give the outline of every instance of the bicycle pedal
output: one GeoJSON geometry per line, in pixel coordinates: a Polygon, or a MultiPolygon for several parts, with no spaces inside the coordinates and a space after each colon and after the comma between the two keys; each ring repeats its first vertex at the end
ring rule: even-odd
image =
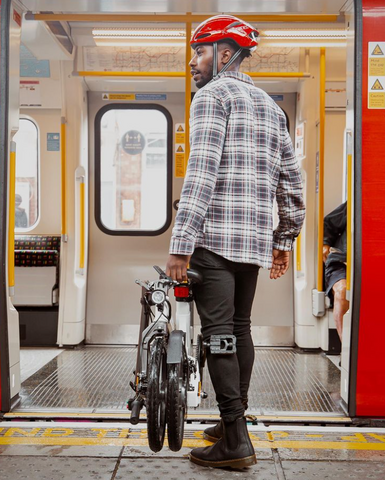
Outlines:
{"type": "Polygon", "coordinates": [[[209,345],[211,354],[231,354],[236,353],[236,337],[233,335],[211,335],[209,345]]]}

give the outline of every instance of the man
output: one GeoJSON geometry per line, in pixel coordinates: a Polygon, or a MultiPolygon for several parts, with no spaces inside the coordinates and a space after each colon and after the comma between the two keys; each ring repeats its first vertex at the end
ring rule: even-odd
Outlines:
{"type": "Polygon", "coordinates": [[[255,87],[251,78],[239,71],[240,63],[256,48],[258,33],[252,26],[230,15],[220,15],[204,21],[193,33],[191,43],[195,53],[190,63],[193,79],[199,89],[191,105],[190,156],[170,246],[167,273],[179,281],[187,280],[187,264],[203,273],[203,283],[194,288],[194,295],[202,326],[202,333],[207,346],[207,362],[222,420],[218,426],[205,431],[206,437],[218,441],[211,447],[193,449],[189,460],[204,466],[241,468],[256,463],[255,453],[248,435],[244,412],[247,407],[247,395],[254,359],[250,314],[260,267],[271,268],[270,279],[280,278],[287,270],[294,239],[299,233],[304,219],[301,177],[287,129],[285,116],[282,111],[266,93],[255,87]],[[273,234],[273,201],[276,196],[279,209],[279,225],[273,234]]]}
{"type": "Polygon", "coordinates": [[[346,231],[347,221],[347,202],[345,202],[330,213],[324,219],[324,234],[323,257],[325,264],[325,284],[326,294],[334,301],[333,310],[333,315],[340,340],[342,341],[343,322],[343,318],[349,307],[349,301],[346,300],[346,270],[347,248],[347,235],[346,231]]]}
{"type": "Polygon", "coordinates": [[[18,228],[27,228],[28,226],[28,220],[27,215],[24,208],[21,207],[22,199],[21,195],[17,194],[15,194],[15,227],[18,228]]]}

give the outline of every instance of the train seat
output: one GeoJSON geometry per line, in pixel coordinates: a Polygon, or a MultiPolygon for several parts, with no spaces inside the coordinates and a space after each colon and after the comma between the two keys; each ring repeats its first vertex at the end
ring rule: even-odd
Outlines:
{"type": "Polygon", "coordinates": [[[52,235],[15,235],[15,292],[12,303],[16,306],[54,306],[58,304],[59,298],[59,278],[60,236],[52,235]]]}

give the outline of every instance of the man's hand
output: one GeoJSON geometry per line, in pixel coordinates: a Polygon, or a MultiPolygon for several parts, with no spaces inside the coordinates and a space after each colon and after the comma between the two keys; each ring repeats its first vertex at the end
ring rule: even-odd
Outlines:
{"type": "Polygon", "coordinates": [[[172,278],[173,280],[177,280],[179,282],[188,281],[187,272],[187,267],[190,261],[191,255],[178,255],[170,254],[166,267],[166,274],[172,278]]]}
{"type": "Polygon", "coordinates": [[[323,245],[323,262],[325,263],[328,256],[330,252],[330,248],[332,248],[328,245],[323,245]]]}
{"type": "Polygon", "coordinates": [[[272,267],[270,271],[270,279],[277,279],[286,273],[289,267],[289,263],[290,253],[289,251],[281,251],[273,248],[273,254],[272,267]]]}

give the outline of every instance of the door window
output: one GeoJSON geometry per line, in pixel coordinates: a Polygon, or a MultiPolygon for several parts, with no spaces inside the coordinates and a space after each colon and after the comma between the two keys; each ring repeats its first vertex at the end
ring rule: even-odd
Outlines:
{"type": "Polygon", "coordinates": [[[167,110],[157,105],[112,104],[102,108],[97,114],[95,122],[95,169],[96,189],[95,208],[97,225],[106,233],[118,235],[156,235],[165,231],[171,223],[172,124],[171,117],[167,110]]]}

